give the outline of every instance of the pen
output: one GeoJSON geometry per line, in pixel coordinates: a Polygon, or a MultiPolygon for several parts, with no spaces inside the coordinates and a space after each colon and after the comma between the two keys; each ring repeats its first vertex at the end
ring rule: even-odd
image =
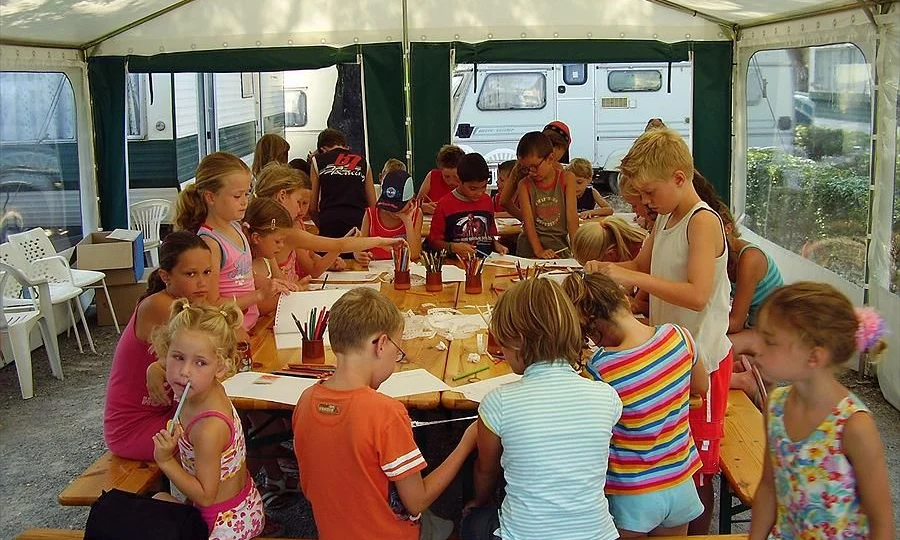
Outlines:
{"type": "Polygon", "coordinates": [[[191,381],[188,381],[180,398],[179,403],[177,407],[171,423],[169,430],[170,435],[174,434],[176,422],[177,422],[181,411],[184,405],[187,400],[187,395],[190,389],[191,385],[191,381]]]}
{"type": "Polygon", "coordinates": [[[485,366],[466,373],[454,376],[452,379],[454,382],[462,379],[467,378],[482,372],[489,370],[492,366],[485,366]]]}

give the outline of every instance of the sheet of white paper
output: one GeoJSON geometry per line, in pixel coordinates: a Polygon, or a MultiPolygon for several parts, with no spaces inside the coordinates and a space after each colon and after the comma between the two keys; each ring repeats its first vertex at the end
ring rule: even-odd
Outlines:
{"type": "Polygon", "coordinates": [[[423,393],[439,391],[444,391],[452,389],[447,384],[426,370],[422,369],[415,369],[415,370],[395,372],[378,387],[378,392],[394,398],[399,397],[423,393]]]}
{"type": "Polygon", "coordinates": [[[485,264],[510,268],[515,268],[516,262],[518,262],[522,268],[529,268],[536,265],[542,265],[548,267],[575,267],[579,268],[582,266],[576,259],[550,259],[548,260],[523,258],[511,255],[500,255],[493,252],[486,260],[485,264]]]}
{"type": "MultiPolygon", "coordinates": [[[[465,271],[457,266],[450,264],[444,264],[442,267],[442,283],[461,282],[465,282],[465,271]]],[[[393,261],[374,261],[369,264],[369,272],[388,272],[389,276],[393,276],[393,261]]],[[[424,280],[426,272],[424,265],[417,263],[411,263],[409,266],[410,273],[418,276],[424,280]]]]}
{"type": "Polygon", "coordinates": [[[452,388],[452,390],[463,394],[467,399],[480,403],[489,392],[505,384],[519,380],[523,376],[512,373],[452,388]]]}
{"type": "Polygon", "coordinates": [[[126,241],[130,242],[136,240],[141,233],[141,231],[125,229],[116,229],[107,236],[108,239],[114,239],[126,241]]]}
{"type": "MultiPolygon", "coordinates": [[[[308,322],[310,313],[315,307],[320,312],[324,306],[329,310],[337,300],[350,289],[327,289],[281,294],[276,311],[274,332],[276,336],[276,346],[278,346],[278,334],[294,334],[299,344],[300,334],[291,316],[293,314],[302,324],[308,322]]],[[[324,335],[325,346],[330,343],[327,329],[324,335]]]]}
{"type": "MultiPolygon", "coordinates": [[[[324,282],[327,275],[327,283],[365,282],[371,282],[376,281],[379,277],[379,272],[373,271],[327,271],[319,278],[310,281],[313,284],[324,282]]],[[[315,289],[314,285],[312,288],[315,289]]]]}
{"type": "Polygon", "coordinates": [[[497,228],[507,227],[511,227],[521,225],[521,221],[519,219],[510,217],[511,218],[496,218],[495,220],[497,228]]]}
{"type": "Polygon", "coordinates": [[[325,286],[325,290],[339,289],[348,290],[361,287],[370,288],[377,291],[381,291],[381,282],[379,281],[362,283],[332,283],[330,280],[325,286]]]}
{"type": "Polygon", "coordinates": [[[295,405],[303,391],[317,383],[319,379],[272,375],[251,371],[238,373],[223,382],[227,395],[231,398],[250,398],[291,405],[295,405]],[[265,384],[257,384],[256,381],[262,377],[272,381],[265,384]]]}

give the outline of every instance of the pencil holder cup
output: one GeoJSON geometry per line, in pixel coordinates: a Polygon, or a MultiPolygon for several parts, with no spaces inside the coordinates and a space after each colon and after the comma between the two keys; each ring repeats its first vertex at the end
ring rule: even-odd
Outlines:
{"type": "Polygon", "coordinates": [[[406,270],[406,271],[395,270],[394,275],[394,282],[393,282],[395,290],[406,290],[410,289],[411,285],[410,276],[410,271],[406,270]]]}
{"type": "Polygon", "coordinates": [[[482,276],[479,272],[479,274],[466,274],[465,289],[464,289],[466,294],[481,294],[483,289],[482,284],[482,276]]]}
{"type": "Polygon", "coordinates": [[[431,292],[438,292],[442,291],[443,285],[442,276],[442,272],[426,272],[425,279],[425,287],[426,291],[431,292]]]}
{"type": "Polygon", "coordinates": [[[325,353],[324,340],[320,339],[316,340],[302,340],[301,359],[302,363],[315,364],[325,364],[325,353]]]}
{"type": "Polygon", "coordinates": [[[493,333],[488,332],[488,337],[487,348],[488,354],[494,357],[502,358],[503,354],[502,350],[493,333]]]}

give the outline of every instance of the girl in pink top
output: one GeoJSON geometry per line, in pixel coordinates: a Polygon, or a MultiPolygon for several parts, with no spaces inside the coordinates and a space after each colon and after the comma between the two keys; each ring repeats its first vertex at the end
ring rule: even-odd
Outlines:
{"type": "Polygon", "coordinates": [[[210,250],[200,237],[186,231],[168,234],[160,247],[160,268],[151,274],[147,293],[141,300],[120,339],[114,355],[108,384],[104,414],[104,438],[109,449],[117,456],[149,462],[153,457],[153,435],[164,427],[173,414],[171,390],[165,385],[164,369],[150,348],[149,341],[154,329],[167,323],[172,304],[176,298],[187,298],[193,302],[205,302],[211,268],[210,250]]]}
{"type": "MultiPolygon", "coordinates": [[[[153,347],[158,357],[165,358],[166,380],[183,403],[179,416],[173,419],[171,429],[161,429],[154,436],[154,460],[173,485],[197,507],[208,526],[211,540],[248,540],[261,534],[265,523],[262,500],[246,468],[246,444],[240,420],[220,381],[232,373],[237,355],[236,329],[240,326],[241,312],[234,303],[228,302],[220,306],[192,305],[180,298],[172,306],[171,320],[165,330],[154,335],[153,347]]],[[[168,493],[159,493],[156,498],[180,503],[168,493]]]]}
{"type": "Polygon", "coordinates": [[[217,152],[204,157],[196,172],[196,181],[178,195],[176,224],[181,230],[196,231],[210,248],[212,256],[212,278],[208,297],[213,304],[221,304],[229,299],[235,301],[244,314],[243,329],[248,332],[255,324],[259,315],[257,304],[281,292],[273,281],[267,281],[261,289],[256,289],[251,268],[252,260],[249,244],[238,223],[243,218],[249,200],[251,179],[250,170],[244,162],[234,155],[223,152],[217,152]]]}

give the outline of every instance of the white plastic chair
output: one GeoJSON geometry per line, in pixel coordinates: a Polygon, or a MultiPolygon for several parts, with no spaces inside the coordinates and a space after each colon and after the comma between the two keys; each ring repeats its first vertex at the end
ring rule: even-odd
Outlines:
{"type": "Polygon", "coordinates": [[[150,251],[150,265],[155,268],[159,263],[158,249],[160,244],[160,224],[172,213],[172,203],[164,199],[150,199],[130,205],[131,229],[143,231],[144,241],[144,252],[150,251]]]}
{"type": "Polygon", "coordinates": [[[34,396],[33,386],[32,363],[30,341],[30,334],[35,325],[39,325],[40,330],[50,363],[52,373],[57,379],[63,380],[60,353],[52,317],[48,318],[39,306],[38,297],[50,296],[48,284],[45,280],[30,286],[28,277],[18,270],[4,263],[0,263],[0,347],[4,356],[11,358],[15,363],[23,399],[28,399],[34,396]],[[15,299],[14,306],[8,308],[6,298],[15,299]],[[30,298],[21,298],[24,290],[29,291],[30,298]]]}
{"type": "MultiPolygon", "coordinates": [[[[37,268],[29,273],[32,277],[45,278],[52,283],[63,283],[68,282],[79,288],[103,289],[117,333],[121,333],[113,305],[108,290],[103,272],[91,270],[71,269],[67,260],[63,257],[59,256],[43,228],[35,228],[25,232],[9,235],[9,240],[22,248],[28,261],[33,263],[42,259],[52,259],[60,261],[52,266],[61,263],[65,271],[54,268],[52,273],[42,268],[37,268]]],[[[85,328],[92,350],[94,350],[93,343],[85,324],[85,328]]]]}
{"type": "Polygon", "coordinates": [[[517,159],[516,152],[510,149],[500,148],[487,153],[484,157],[485,161],[489,164],[499,164],[505,161],[517,159]]]}
{"type": "MultiPolygon", "coordinates": [[[[88,341],[90,349],[96,354],[96,351],[82,307],[78,297],[84,292],[82,288],[73,286],[71,272],[65,259],[59,256],[55,256],[28,262],[21,247],[11,242],[0,244],[0,262],[18,270],[22,274],[33,291],[41,281],[46,281],[48,290],[42,293],[40,288],[37,293],[41,312],[50,320],[55,336],[56,326],[52,306],[65,302],[72,328],[75,333],[80,352],[84,352],[72,307],[73,302],[80,316],[88,341]]],[[[20,307],[27,304],[26,300],[6,297],[12,307],[20,307]]]]}

